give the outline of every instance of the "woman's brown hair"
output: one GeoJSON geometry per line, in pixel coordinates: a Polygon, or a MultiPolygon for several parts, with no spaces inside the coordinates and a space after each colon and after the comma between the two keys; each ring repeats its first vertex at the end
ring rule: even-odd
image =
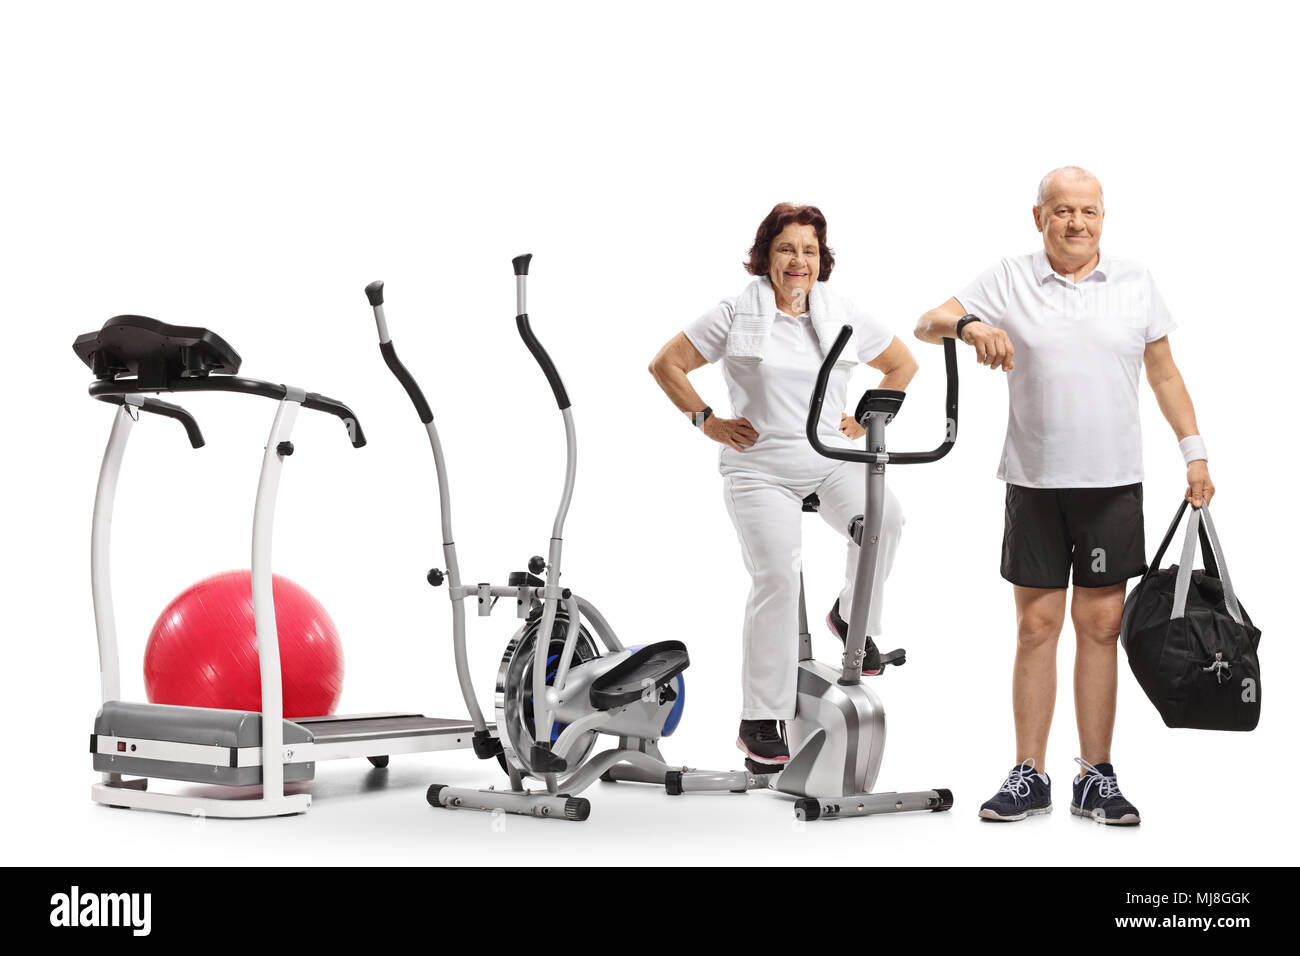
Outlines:
{"type": "Polygon", "coordinates": [[[765,276],[770,273],[770,247],[775,238],[790,224],[811,225],[814,229],[818,242],[820,257],[818,281],[825,281],[830,277],[835,261],[833,252],[827,244],[827,222],[820,210],[815,206],[778,203],[761,222],[744,266],[750,275],[765,276]]]}

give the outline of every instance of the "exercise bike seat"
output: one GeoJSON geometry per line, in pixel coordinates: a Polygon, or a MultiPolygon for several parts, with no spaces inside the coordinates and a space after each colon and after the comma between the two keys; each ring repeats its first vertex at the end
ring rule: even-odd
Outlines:
{"type": "Polygon", "coordinates": [[[92,371],[98,380],[112,380],[121,375],[137,375],[143,385],[165,385],[170,379],[238,374],[242,358],[223,338],[206,328],[171,325],[144,316],[120,315],[106,321],[99,330],[81,335],[73,342],[74,352],[92,371]]]}
{"type": "Polygon", "coordinates": [[[689,658],[686,647],[681,641],[670,640],[647,645],[635,651],[624,660],[594,680],[589,689],[589,701],[593,707],[602,710],[628,705],[640,699],[648,683],[657,688],[662,688],[689,666],[689,658]]]}

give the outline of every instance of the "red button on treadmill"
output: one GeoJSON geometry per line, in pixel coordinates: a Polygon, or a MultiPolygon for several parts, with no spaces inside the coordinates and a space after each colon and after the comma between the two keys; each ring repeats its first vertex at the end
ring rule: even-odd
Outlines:
{"type": "Polygon", "coordinates": [[[126,752],[126,746],[125,742],[119,741],[116,746],[117,751],[122,752],[126,752]]]}

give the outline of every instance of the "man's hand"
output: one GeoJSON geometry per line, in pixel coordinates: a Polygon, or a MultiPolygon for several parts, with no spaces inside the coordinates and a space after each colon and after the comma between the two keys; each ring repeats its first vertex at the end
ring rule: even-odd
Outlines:
{"type": "Polygon", "coordinates": [[[748,447],[752,447],[758,437],[758,433],[747,419],[725,419],[712,414],[699,428],[707,437],[742,452],[748,447]]]}
{"type": "Polygon", "coordinates": [[[1209,503],[1215,492],[1215,488],[1209,474],[1207,461],[1203,460],[1193,460],[1187,467],[1187,480],[1188,486],[1185,494],[1186,500],[1196,507],[1209,503]]]}
{"type": "Polygon", "coordinates": [[[1011,371],[1014,367],[1014,348],[1005,330],[993,328],[982,322],[970,322],[962,330],[962,341],[974,347],[978,362],[995,370],[1011,371]]]}
{"type": "Polygon", "coordinates": [[[856,440],[865,435],[865,429],[854,419],[846,413],[843,413],[839,429],[845,436],[852,440],[856,440]]]}

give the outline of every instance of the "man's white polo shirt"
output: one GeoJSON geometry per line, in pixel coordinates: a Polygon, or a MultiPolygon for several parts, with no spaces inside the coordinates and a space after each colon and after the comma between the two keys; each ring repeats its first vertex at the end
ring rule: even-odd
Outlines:
{"type": "Polygon", "coordinates": [[[1055,272],[1043,250],[1005,259],[978,277],[956,297],[964,309],[991,326],[1006,331],[1014,347],[1014,369],[1006,374],[1009,392],[1008,426],[998,477],[1008,483],[1034,488],[1109,487],[1141,482],[1143,475],[1138,390],[1145,346],[1169,334],[1176,326],[1147,269],[1137,262],[1101,256],[1098,266],[1077,283],[1055,272]]]}

